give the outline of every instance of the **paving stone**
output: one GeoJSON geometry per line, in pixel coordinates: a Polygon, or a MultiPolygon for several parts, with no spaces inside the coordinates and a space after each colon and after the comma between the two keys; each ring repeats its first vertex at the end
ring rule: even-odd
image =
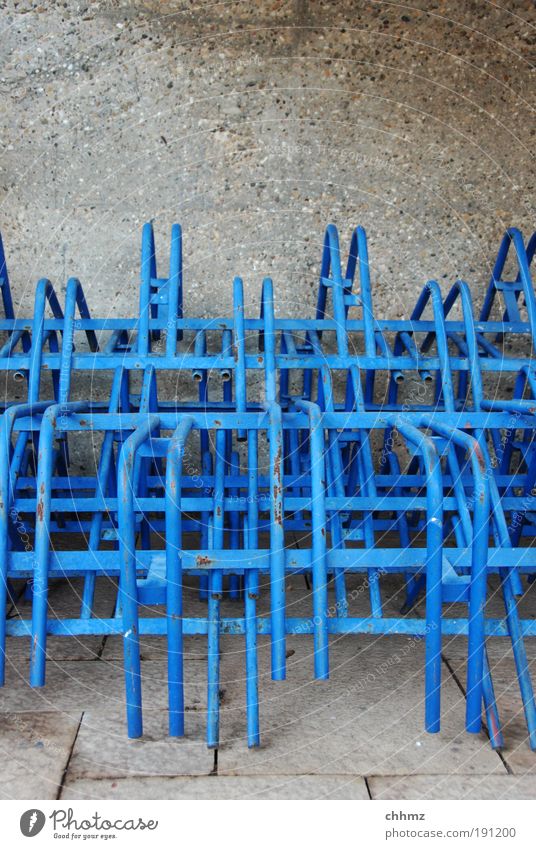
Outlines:
{"type": "Polygon", "coordinates": [[[0,754],[2,766],[0,774],[0,799],[56,799],[79,725],[81,716],[64,717],[52,712],[0,713],[0,754]]]}
{"type": "MultiPolygon", "coordinates": [[[[467,658],[467,636],[449,636],[444,638],[443,643],[443,657],[450,663],[465,663],[467,658]]],[[[503,637],[488,637],[486,643],[489,661],[494,663],[503,659],[507,659],[511,657],[511,643],[509,638],[503,637]]],[[[530,653],[530,641],[527,641],[527,647],[530,653]]]]}
{"type": "MultiPolygon", "coordinates": [[[[140,647],[142,659],[167,661],[167,644],[165,635],[152,636],[141,634],[140,639],[140,647]]],[[[206,618],[207,613],[207,603],[199,599],[199,593],[198,586],[185,586],[183,599],[185,615],[192,617],[206,618]]],[[[205,635],[189,635],[184,638],[185,664],[192,660],[197,661],[207,660],[207,640],[205,635]]],[[[123,654],[123,647],[122,638],[118,636],[110,636],[106,638],[102,654],[104,660],[122,660],[123,654]]],[[[163,607],[154,605],[144,608],[143,615],[161,617],[166,615],[163,607]]],[[[222,615],[240,615],[242,608],[235,603],[231,605],[227,601],[228,613],[222,603],[222,615]]]]}
{"type": "MultiPolygon", "coordinates": [[[[74,636],[68,637],[48,636],[47,641],[47,655],[50,659],[58,662],[69,661],[94,661],[100,657],[105,641],[102,636],[74,636]]],[[[6,664],[16,667],[28,661],[30,652],[30,638],[11,637],[6,638],[6,664]]]]}
{"type": "MultiPolygon", "coordinates": [[[[502,751],[502,755],[513,773],[517,775],[528,773],[532,774],[536,773],[536,752],[530,749],[522,702],[513,659],[508,657],[497,660],[490,658],[490,666],[499,713],[505,741],[505,747],[502,751]]],[[[453,660],[452,665],[453,671],[458,675],[461,681],[465,682],[466,670],[466,664],[462,661],[453,660]]],[[[529,658],[529,666],[533,683],[536,681],[536,659],[530,651],[529,658]]],[[[526,646],[531,649],[531,640],[526,640],[526,646]]]]}
{"type": "Polygon", "coordinates": [[[342,776],[224,776],[213,775],[208,777],[139,778],[119,779],[81,780],[67,781],[61,796],[61,800],[80,799],[234,799],[244,800],[265,799],[286,800],[327,799],[368,800],[369,796],[364,779],[360,777],[342,776]]]}
{"type": "MultiPolygon", "coordinates": [[[[0,690],[0,711],[54,711],[75,715],[82,711],[90,711],[105,717],[123,718],[125,714],[125,699],[123,666],[121,661],[47,662],[46,686],[42,688],[31,688],[28,683],[28,664],[8,667],[6,675],[6,686],[0,690]]],[[[142,663],[142,685],[144,712],[164,709],[167,705],[167,663],[149,661],[142,663]]],[[[185,704],[193,709],[204,706],[206,701],[206,664],[190,662],[185,674],[185,704]]]]}
{"type": "Polygon", "coordinates": [[[503,773],[504,766],[497,754],[492,751],[485,735],[467,735],[464,730],[465,699],[445,667],[443,672],[441,733],[432,735],[424,732],[424,647],[422,642],[393,637],[375,638],[365,637],[342,637],[331,642],[331,677],[329,681],[314,681],[310,638],[289,638],[287,646],[293,653],[288,662],[287,681],[274,683],[263,674],[261,688],[262,748],[248,751],[244,741],[243,682],[238,671],[225,674],[229,686],[225,697],[236,709],[222,713],[222,741],[218,761],[218,774],[352,774],[393,775],[413,773],[503,773]]]}
{"type": "MultiPolygon", "coordinates": [[[[499,583],[495,575],[488,580],[488,593],[486,609],[486,615],[492,618],[504,619],[504,605],[499,583]]],[[[524,595],[518,599],[518,610],[520,618],[534,619],[536,615],[536,583],[528,584],[523,577],[524,595]]],[[[444,638],[443,654],[449,660],[460,660],[465,661],[467,657],[467,636],[450,636],[444,638]]],[[[491,661],[507,660],[512,657],[511,642],[508,637],[492,637],[487,639],[487,650],[491,661]]],[[[536,641],[529,638],[526,642],[527,653],[530,659],[536,658],[536,641]]],[[[458,605],[451,605],[449,610],[446,606],[444,610],[453,616],[458,610],[462,616],[466,616],[466,606],[458,605]]]]}
{"type": "MultiPolygon", "coordinates": [[[[141,635],[140,640],[140,649],[142,660],[167,662],[167,645],[165,636],[141,635]]],[[[184,637],[184,660],[186,668],[191,661],[198,662],[207,660],[207,641],[205,635],[193,635],[184,637]]],[[[122,638],[113,636],[106,639],[101,658],[106,661],[122,662],[123,650],[122,638]]]]}
{"type": "MultiPolygon", "coordinates": [[[[197,579],[186,578],[183,590],[183,602],[185,616],[195,618],[206,619],[207,613],[207,603],[199,598],[199,584],[197,579]]],[[[142,658],[146,660],[167,660],[167,646],[165,636],[151,636],[141,635],[140,640],[142,658]]],[[[185,635],[184,648],[186,665],[191,661],[207,661],[207,640],[206,635],[185,635]]],[[[106,638],[102,654],[103,659],[108,660],[112,659],[121,660],[123,655],[122,637],[111,636],[106,638]]],[[[220,616],[225,617],[234,617],[244,615],[244,600],[232,600],[226,595],[220,605],[220,616]]],[[[144,608],[144,615],[161,617],[165,615],[163,607],[154,605],[144,608]]],[[[269,593],[264,592],[264,608],[269,616],[269,593]]],[[[197,546],[198,540],[189,542],[185,540],[185,545],[197,546]]]]}
{"type": "Polygon", "coordinates": [[[144,736],[139,739],[128,739],[123,721],[108,716],[104,724],[101,715],[92,713],[84,714],[67,773],[68,780],[108,777],[128,777],[136,775],[154,776],[210,774],[214,768],[214,752],[206,747],[204,734],[205,716],[194,711],[187,712],[186,721],[186,737],[178,739],[168,737],[168,713],[161,710],[144,713],[144,736]]]}
{"type": "Polygon", "coordinates": [[[536,775],[529,776],[501,775],[437,775],[431,780],[429,776],[415,775],[407,775],[398,777],[368,777],[368,783],[373,799],[424,799],[428,800],[441,799],[454,799],[458,800],[471,799],[497,800],[512,799],[536,799],[536,775]]]}
{"type": "MultiPolygon", "coordinates": [[[[47,656],[56,661],[71,660],[96,660],[100,655],[107,639],[102,636],[78,636],[66,637],[48,636],[47,641],[47,656]]],[[[79,617],[82,597],[83,582],[79,579],[66,581],[52,581],[49,590],[49,619],[79,617]]],[[[96,583],[94,613],[96,617],[109,618],[113,616],[117,593],[116,581],[100,577],[96,583]]],[[[28,660],[30,650],[28,638],[8,637],[6,643],[6,663],[15,665],[28,660]]],[[[22,597],[17,603],[16,610],[18,618],[31,620],[31,601],[22,597]]]]}

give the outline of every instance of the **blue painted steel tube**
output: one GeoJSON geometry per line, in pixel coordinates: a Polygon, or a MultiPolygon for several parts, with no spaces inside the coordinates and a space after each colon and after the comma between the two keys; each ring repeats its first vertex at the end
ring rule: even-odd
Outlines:
{"type": "MultiPolygon", "coordinates": [[[[331,472],[326,476],[330,480],[329,487],[337,495],[343,497],[344,490],[343,470],[337,431],[328,430],[328,454],[326,458],[327,471],[331,472]]],[[[318,390],[318,396],[320,408],[326,411],[334,412],[333,387],[330,369],[323,367],[319,369],[318,390]]],[[[337,571],[334,577],[336,599],[339,615],[347,615],[348,607],[344,572],[337,571]]],[[[381,601],[377,574],[371,573],[369,583],[371,599],[374,615],[381,616],[381,601]]],[[[347,519],[347,515],[338,510],[330,519],[334,544],[342,546],[342,533],[341,522],[347,519]]],[[[311,342],[314,352],[320,352],[320,344],[317,334],[311,334],[311,342]]]]}
{"type": "MultiPolygon", "coordinates": [[[[201,481],[205,494],[208,490],[207,480],[212,476],[212,457],[208,448],[208,436],[206,432],[201,431],[200,434],[202,473],[202,477],[201,481]]],[[[201,520],[200,539],[202,547],[207,550],[210,546],[209,540],[210,522],[210,512],[207,510],[201,513],[201,520]]],[[[203,574],[200,578],[200,599],[204,600],[208,600],[208,576],[203,574]]]]}
{"type": "Polygon", "coordinates": [[[181,490],[182,467],[186,441],[193,425],[193,418],[186,416],[181,421],[174,433],[168,448],[166,466],[166,602],[168,653],[169,730],[170,736],[184,736],[184,687],[183,664],[183,632],[182,625],[183,609],[182,586],[182,535],[181,490]]]}
{"type": "MultiPolygon", "coordinates": [[[[202,358],[206,357],[206,333],[203,329],[196,333],[194,344],[194,356],[197,358],[202,358]]],[[[206,391],[206,386],[207,374],[206,369],[197,368],[193,370],[192,376],[194,380],[200,384],[200,398],[205,397],[206,391]]],[[[209,400],[206,397],[205,400],[209,400]]]]}
{"type": "MultiPolygon", "coordinates": [[[[15,468],[10,467],[10,456],[11,436],[16,419],[26,416],[36,416],[41,414],[49,407],[49,402],[22,404],[11,407],[6,410],[0,420],[0,687],[5,684],[5,661],[8,573],[9,529],[11,517],[11,506],[15,498],[16,480],[19,471],[20,463],[16,464],[15,468]]],[[[19,433],[18,443],[26,442],[28,433],[19,433]]],[[[15,512],[15,520],[18,518],[15,512]]]]}
{"type": "Polygon", "coordinates": [[[343,356],[348,353],[348,342],[346,328],[346,312],[344,300],[344,282],[342,276],[339,239],[337,230],[332,224],[326,228],[324,257],[329,261],[323,261],[322,278],[330,277],[333,303],[333,317],[335,321],[338,353],[343,356]]]}
{"type": "MultiPolygon", "coordinates": [[[[232,373],[233,369],[230,367],[223,367],[220,372],[223,383],[224,400],[231,404],[232,401],[232,373]]],[[[233,343],[231,330],[224,329],[221,335],[221,341],[222,359],[229,359],[232,355],[232,349],[233,343]]]]}
{"type": "Polygon", "coordinates": [[[138,332],[138,354],[145,355],[150,351],[150,337],[149,324],[151,316],[151,280],[156,278],[156,265],[154,231],[152,223],[148,222],[143,227],[142,233],[141,266],[140,272],[141,278],[139,311],[138,332]]]}
{"type": "MultiPolygon", "coordinates": [[[[239,550],[247,545],[245,542],[241,543],[242,534],[241,531],[242,514],[235,510],[230,510],[229,521],[230,526],[229,539],[230,546],[232,550],[239,550]]],[[[231,599],[238,600],[241,596],[240,576],[236,575],[230,575],[229,580],[229,594],[231,599]]],[[[240,476],[240,458],[238,452],[232,451],[230,459],[227,463],[227,467],[230,475],[239,478],[240,476]]],[[[233,486],[229,486],[228,491],[231,498],[239,499],[241,495],[241,491],[239,487],[233,486]]]]}
{"type": "Polygon", "coordinates": [[[296,407],[307,413],[310,425],[311,502],[312,524],[312,559],[314,643],[314,655],[315,677],[319,679],[329,679],[329,652],[327,618],[328,603],[326,547],[326,534],[327,522],[325,502],[326,490],[326,481],[322,416],[319,406],[310,402],[297,400],[296,407]]]}
{"type": "Polygon", "coordinates": [[[350,247],[346,274],[346,278],[353,280],[355,272],[355,266],[357,260],[359,272],[359,292],[358,297],[362,307],[365,344],[365,349],[368,355],[375,356],[375,339],[374,330],[375,320],[374,316],[369,264],[367,240],[364,228],[360,226],[354,230],[350,247]]]}
{"type": "MultiPolygon", "coordinates": [[[[234,333],[233,340],[235,360],[235,390],[236,408],[237,412],[245,412],[247,403],[246,384],[245,339],[244,306],[244,300],[243,283],[240,277],[235,277],[233,283],[233,303],[234,333]]],[[[237,432],[237,439],[241,440],[246,440],[246,431],[240,428],[237,432]]]]}
{"type": "MultiPolygon", "coordinates": [[[[514,593],[520,588],[517,570],[504,568],[501,573],[501,584],[516,668],[529,736],[530,747],[536,750],[536,707],[525,647],[522,636],[514,593]]],[[[466,283],[458,283],[464,306],[464,319],[469,329],[466,335],[470,348],[473,390],[476,407],[488,410],[499,409],[503,411],[507,410],[520,415],[524,413],[531,415],[535,412],[529,402],[491,402],[484,400],[479,361],[474,355],[476,346],[473,316],[470,307],[470,294],[466,283]]],[[[490,480],[496,539],[504,546],[509,546],[510,540],[494,476],[490,480]]],[[[489,464],[488,451],[483,431],[478,429],[475,434],[479,440],[483,454],[489,464]]],[[[528,273],[528,268],[523,272],[523,265],[520,261],[520,273],[528,273]]]]}
{"type": "MultiPolygon", "coordinates": [[[[353,495],[358,482],[366,494],[376,500],[377,491],[372,453],[370,442],[370,432],[363,428],[360,432],[360,446],[357,446],[350,466],[346,490],[348,495],[353,495]]],[[[346,407],[348,411],[353,410],[364,413],[365,407],[360,373],[356,366],[352,366],[348,372],[346,399],[346,407]]],[[[382,605],[379,575],[378,571],[371,569],[368,574],[369,590],[371,609],[375,615],[382,616],[382,605]]],[[[371,547],[375,545],[373,526],[372,513],[368,512],[364,518],[364,528],[366,545],[371,547]]]]}
{"type": "Polygon", "coordinates": [[[269,453],[270,465],[270,586],[271,599],[270,603],[271,617],[271,663],[273,680],[284,680],[286,676],[286,651],[285,618],[286,613],[285,570],[284,498],[283,493],[284,480],[283,473],[283,445],[282,414],[280,406],[274,401],[266,404],[268,416],[269,453]]]}
{"type": "MultiPolygon", "coordinates": [[[[72,366],[72,359],[74,352],[75,312],[77,304],[81,318],[91,319],[82,287],[78,279],[70,278],[67,283],[64,317],[64,325],[60,363],[59,388],[59,396],[58,401],[62,403],[69,400],[71,382],[73,373],[72,366]]],[[[94,329],[86,332],[91,351],[96,352],[100,349],[94,329]]]]}
{"type": "MultiPolygon", "coordinates": [[[[207,744],[209,748],[216,748],[219,744],[219,711],[220,689],[220,602],[223,590],[223,578],[221,570],[211,569],[208,576],[207,649],[208,656],[207,667],[207,744]]],[[[221,550],[224,546],[224,507],[226,431],[220,428],[216,434],[214,469],[214,485],[213,502],[214,508],[212,517],[213,547],[221,550]]]]}
{"type": "Polygon", "coordinates": [[[484,652],[483,679],[482,683],[486,710],[486,717],[490,741],[493,749],[500,749],[504,747],[504,738],[501,730],[501,726],[489,664],[487,652],[484,652]]]}
{"type": "MultiPolygon", "coordinates": [[[[62,404],[69,401],[72,376],[73,376],[72,361],[74,350],[75,311],[78,306],[81,319],[91,319],[82,287],[78,279],[70,278],[67,283],[64,316],[64,328],[62,336],[62,343],[59,376],[59,392],[58,401],[62,404]]],[[[82,615],[86,616],[90,614],[94,594],[95,580],[94,574],[88,573],[85,578],[84,583],[82,606],[82,615]]],[[[99,347],[96,335],[94,330],[87,330],[86,335],[91,351],[97,352],[99,347]]],[[[68,458],[66,439],[63,448],[68,458]]]]}
{"type": "Polygon", "coordinates": [[[50,405],[43,414],[39,437],[39,446],[38,465],[36,481],[37,497],[35,539],[35,562],[33,582],[32,623],[32,634],[30,658],[30,684],[34,687],[44,686],[45,678],[48,588],[48,575],[50,548],[50,533],[49,529],[52,493],[52,479],[54,460],[53,442],[56,430],[57,421],[70,415],[88,409],[87,401],[50,405]]]}
{"type": "Polygon", "coordinates": [[[175,356],[177,341],[181,341],[183,336],[182,330],[177,331],[177,319],[183,319],[183,278],[182,255],[182,231],[179,224],[173,224],[171,230],[170,262],[167,323],[166,354],[169,358],[175,356]]]}
{"type": "Polygon", "coordinates": [[[441,423],[437,418],[433,419],[423,418],[423,424],[438,434],[468,450],[474,479],[473,492],[473,517],[471,580],[470,584],[466,720],[466,727],[469,732],[479,733],[481,729],[485,643],[485,609],[487,589],[487,570],[490,506],[489,480],[492,474],[491,466],[487,465],[478,441],[469,435],[441,423]]]}
{"type": "MultiPolygon", "coordinates": [[[[105,432],[97,471],[96,490],[104,495],[108,494],[116,494],[117,488],[114,455],[114,433],[111,429],[105,432]]],[[[89,572],[85,574],[81,608],[81,618],[90,618],[93,613],[93,608],[95,588],[95,572],[89,572]]],[[[103,511],[97,511],[92,516],[88,542],[88,548],[95,551],[99,549],[103,522],[103,511]]],[[[123,369],[117,369],[114,375],[110,396],[109,413],[119,413],[121,390],[124,379],[123,369]]]]}
{"type": "MultiPolygon", "coordinates": [[[[528,314],[534,348],[536,348],[536,300],[529,267],[534,249],[534,236],[528,246],[528,251],[525,247],[522,235],[517,228],[509,228],[506,233],[501,244],[480,316],[480,321],[489,319],[490,313],[497,290],[496,284],[500,283],[509,250],[513,247],[518,265],[518,271],[516,280],[522,287],[528,314]]],[[[509,316],[509,307],[515,303],[517,299],[513,297],[510,301],[506,300],[507,304],[505,318],[516,319],[517,316],[509,316]]],[[[506,299],[507,289],[503,293],[506,299]]],[[[513,309],[517,314],[517,307],[513,309]]]]}
{"type": "MultiPolygon", "coordinates": [[[[258,676],[257,633],[257,617],[256,602],[259,592],[259,578],[257,570],[248,570],[244,578],[245,620],[246,666],[246,715],[248,748],[260,746],[259,709],[258,676]]],[[[258,432],[254,430],[248,430],[248,500],[247,521],[244,534],[244,544],[249,549],[258,549],[258,520],[259,516],[258,501],[258,432]]]]}
{"type": "Polygon", "coordinates": [[[128,438],[123,445],[118,464],[118,510],[120,569],[120,599],[122,615],[127,724],[128,736],[132,738],[140,737],[143,732],[141,690],[141,668],[139,642],[138,596],[136,576],[136,537],[134,477],[134,469],[137,452],[140,447],[160,424],[160,419],[156,414],[148,415],[139,426],[128,438]]]}
{"type": "Polygon", "coordinates": [[[263,281],[261,297],[261,317],[263,320],[263,328],[260,337],[261,348],[264,352],[264,367],[266,403],[275,402],[277,389],[276,384],[276,362],[275,339],[275,328],[274,305],[273,284],[271,278],[265,278],[263,281]]]}
{"type": "Polygon", "coordinates": [[[0,288],[2,296],[2,301],[4,309],[5,318],[14,319],[14,312],[9,277],[2,237],[0,233],[0,288]]]}
{"type": "Polygon", "coordinates": [[[32,338],[30,354],[30,361],[28,391],[28,401],[39,401],[40,385],[43,358],[43,350],[46,338],[51,343],[55,334],[49,335],[45,333],[45,311],[47,300],[55,317],[63,320],[63,314],[55,292],[49,280],[42,278],[37,283],[34,302],[34,315],[32,325],[32,338]]]}
{"type": "MultiPolygon", "coordinates": [[[[487,563],[490,500],[489,481],[492,476],[491,467],[487,467],[484,455],[477,440],[442,423],[437,416],[433,419],[423,418],[423,424],[461,447],[469,450],[474,480],[473,497],[473,507],[472,560],[469,611],[469,629],[467,679],[466,729],[477,734],[481,729],[481,716],[485,644],[484,639],[484,616],[486,597],[487,563]]],[[[437,330],[436,339],[441,367],[440,384],[445,410],[452,413],[455,408],[454,394],[443,308],[439,286],[435,281],[429,281],[420,299],[423,307],[428,297],[432,299],[437,330]]],[[[469,291],[463,281],[458,281],[454,290],[461,296],[466,329],[466,338],[471,358],[473,395],[479,404],[482,384],[478,364],[478,356],[469,291]]],[[[460,510],[465,508],[463,491],[459,495],[461,502],[460,510]]]]}
{"type": "MultiPolygon", "coordinates": [[[[514,658],[529,736],[529,743],[532,749],[536,750],[536,707],[528,660],[522,634],[512,580],[512,574],[515,570],[510,568],[501,570],[501,584],[506,613],[514,658]]],[[[488,410],[506,410],[521,415],[526,414],[535,415],[534,402],[527,400],[520,400],[504,402],[483,400],[481,404],[482,408],[488,410]]],[[[508,547],[511,543],[506,524],[500,505],[496,503],[494,507],[494,515],[499,514],[501,521],[497,523],[499,541],[502,546],[508,547]]],[[[487,450],[483,444],[483,452],[487,450]]]]}
{"type": "Polygon", "coordinates": [[[419,449],[425,465],[427,478],[426,490],[427,504],[426,527],[427,553],[426,564],[426,626],[425,649],[425,727],[428,732],[433,733],[440,731],[441,646],[442,594],[443,509],[443,492],[441,470],[438,456],[432,441],[416,428],[407,424],[400,417],[392,423],[405,440],[413,444],[419,449]]]}

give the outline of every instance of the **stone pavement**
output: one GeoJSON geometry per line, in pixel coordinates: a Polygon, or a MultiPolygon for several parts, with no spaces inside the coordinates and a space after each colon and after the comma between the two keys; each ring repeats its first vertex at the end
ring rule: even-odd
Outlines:
{"type": "MultiPolygon", "coordinates": [[[[140,741],[126,738],[121,647],[117,638],[51,639],[46,688],[32,690],[27,683],[27,640],[8,639],[8,673],[6,686],[0,693],[0,797],[5,798],[165,798],[354,799],[397,798],[536,798],[536,755],[528,747],[519,696],[507,641],[490,641],[490,659],[507,746],[499,755],[491,750],[485,729],[477,736],[464,732],[464,638],[444,639],[441,733],[431,736],[423,730],[423,643],[402,637],[347,636],[330,640],[330,681],[313,681],[310,637],[289,637],[287,681],[274,683],[269,676],[269,642],[262,637],[259,648],[262,747],[248,751],[245,739],[245,700],[243,638],[222,637],[221,694],[221,745],[217,752],[208,750],[204,744],[206,697],[206,655],[203,637],[186,639],[186,738],[179,740],[167,737],[165,642],[159,638],[144,638],[142,649],[144,736],[140,741]]],[[[78,601],[80,586],[54,586],[50,604],[56,613],[66,615],[78,601]]],[[[295,578],[289,590],[288,607],[295,610],[307,602],[308,591],[295,578]]],[[[387,610],[396,608],[400,598],[388,581],[384,589],[387,610]]],[[[101,578],[102,610],[106,610],[113,596],[111,583],[101,578]]],[[[536,592],[531,588],[522,604],[536,612],[536,592]]],[[[536,670],[536,652],[529,642],[532,664],[536,670]]],[[[29,616],[29,604],[21,604],[20,613],[29,616]]]]}

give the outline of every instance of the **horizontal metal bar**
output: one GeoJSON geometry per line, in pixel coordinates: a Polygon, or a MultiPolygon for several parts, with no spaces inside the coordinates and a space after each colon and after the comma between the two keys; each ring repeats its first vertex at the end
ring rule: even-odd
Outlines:
{"type": "MultiPolygon", "coordinates": [[[[328,550],[327,558],[328,569],[332,571],[363,572],[373,568],[388,572],[422,570],[426,563],[427,553],[426,548],[374,548],[328,550]]],[[[250,569],[269,572],[270,549],[242,550],[238,549],[222,550],[207,549],[198,551],[182,550],[182,566],[185,571],[202,574],[209,570],[222,569],[235,573],[250,569]]],[[[119,556],[116,551],[58,551],[50,551],[49,571],[51,575],[72,577],[87,572],[107,574],[118,569],[119,556]]],[[[489,548],[488,568],[495,569],[514,567],[521,571],[534,571],[536,567],[536,548],[489,548]]],[[[31,576],[35,562],[35,553],[31,551],[17,552],[8,552],[8,574],[12,577],[31,576]]],[[[156,575],[165,576],[165,553],[161,551],[137,550],[136,555],[137,567],[141,570],[152,571],[156,575]]],[[[311,567],[312,550],[304,549],[285,549],[285,568],[290,572],[311,567]]],[[[469,567],[471,563],[471,548],[445,548],[453,568],[469,567]]]]}
{"type": "MultiPolygon", "coordinates": [[[[346,617],[342,618],[327,618],[328,633],[340,635],[347,634],[361,634],[426,636],[426,623],[425,619],[405,618],[364,618],[346,617]]],[[[47,621],[47,634],[55,636],[121,635],[123,630],[121,619],[52,619],[47,621]]],[[[285,632],[290,635],[308,635],[314,632],[314,624],[311,618],[288,617],[285,621],[285,632]]],[[[165,635],[167,631],[167,621],[164,617],[144,618],[139,621],[140,635],[165,635]]],[[[468,635],[468,620],[442,618],[442,631],[445,636],[468,635]]],[[[220,634],[245,635],[245,620],[239,617],[235,618],[223,617],[220,622],[220,634]]],[[[208,619],[183,617],[183,632],[187,635],[206,634],[208,629],[208,619]]],[[[9,620],[6,626],[8,637],[31,637],[31,622],[27,620],[9,620]]],[[[485,624],[486,637],[509,637],[507,622],[502,619],[486,619],[485,624]]],[[[536,620],[522,620],[520,624],[522,636],[536,637],[536,620]]],[[[257,617],[257,633],[267,635],[271,633],[270,618],[257,617]]]]}

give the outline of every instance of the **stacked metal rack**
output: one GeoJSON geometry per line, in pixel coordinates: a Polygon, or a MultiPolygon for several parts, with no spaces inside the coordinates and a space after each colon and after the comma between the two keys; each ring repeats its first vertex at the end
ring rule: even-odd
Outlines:
{"type": "Polygon", "coordinates": [[[312,319],[276,318],[272,280],[263,280],[260,318],[246,317],[242,279],[234,278],[232,315],[215,319],[184,317],[181,229],[173,225],[168,276],[158,277],[153,227],[143,227],[139,313],[136,318],[91,318],[80,281],[69,279],[63,308],[49,280],[38,281],[32,318],[15,317],[3,251],[0,245],[0,279],[4,308],[0,369],[22,376],[28,386],[26,403],[5,403],[0,420],[0,675],[4,684],[6,637],[29,639],[31,686],[44,687],[48,636],[123,635],[128,734],[142,735],[140,636],[155,634],[167,640],[170,735],[184,734],[184,636],[199,633],[207,638],[207,744],[218,746],[220,637],[227,633],[245,641],[247,745],[260,744],[257,635],[270,636],[272,679],[285,679],[287,634],[312,636],[315,678],[328,679],[330,634],[413,634],[425,640],[425,727],[440,731],[441,635],[467,635],[467,731],[480,732],[484,710],[492,746],[504,744],[485,645],[488,635],[510,639],[531,747],[536,749],[536,712],[524,640],[536,634],[536,622],[520,617],[517,598],[536,572],[536,551],[530,546],[536,531],[536,454],[534,450],[536,303],[530,269],[536,246],[513,228],[504,236],[480,316],[476,318],[468,284],[458,280],[444,299],[436,281],[426,284],[409,321],[374,318],[366,235],[361,227],[353,233],[344,272],[337,230],[329,225],[324,241],[316,315],[312,319]],[[51,579],[84,578],[79,616],[64,619],[49,615],[48,592],[51,579]],[[288,616],[286,578],[303,573],[312,582],[308,616],[288,616]],[[397,575],[407,595],[398,617],[386,615],[382,595],[382,576],[397,575]],[[99,446],[94,474],[75,467],[70,455],[77,433],[99,446]],[[94,615],[102,576],[118,579],[116,615],[107,619],[94,615]],[[347,591],[348,577],[364,572],[369,610],[358,616],[347,591]],[[499,579],[505,611],[499,619],[485,615],[489,575],[499,579]],[[206,608],[201,616],[184,605],[183,583],[193,575],[206,608]],[[24,581],[31,601],[31,619],[6,614],[24,581]],[[175,373],[191,377],[196,393],[177,395],[160,388],[175,373]],[[263,585],[270,591],[269,617],[258,614],[258,599],[263,585]],[[74,395],[91,375],[90,397],[74,400],[74,395]],[[235,601],[234,615],[221,614],[224,594],[235,601]],[[465,615],[449,616],[447,604],[465,604],[465,615]],[[306,538],[299,550],[291,543],[298,532],[306,538]],[[415,602],[424,595],[426,612],[420,616],[415,602]],[[16,530],[22,521],[27,529],[27,545],[16,530]],[[404,394],[404,381],[424,388],[404,394]],[[166,616],[148,615],[153,606],[162,606],[166,616]],[[507,259],[516,270],[507,279],[507,259]]]}

